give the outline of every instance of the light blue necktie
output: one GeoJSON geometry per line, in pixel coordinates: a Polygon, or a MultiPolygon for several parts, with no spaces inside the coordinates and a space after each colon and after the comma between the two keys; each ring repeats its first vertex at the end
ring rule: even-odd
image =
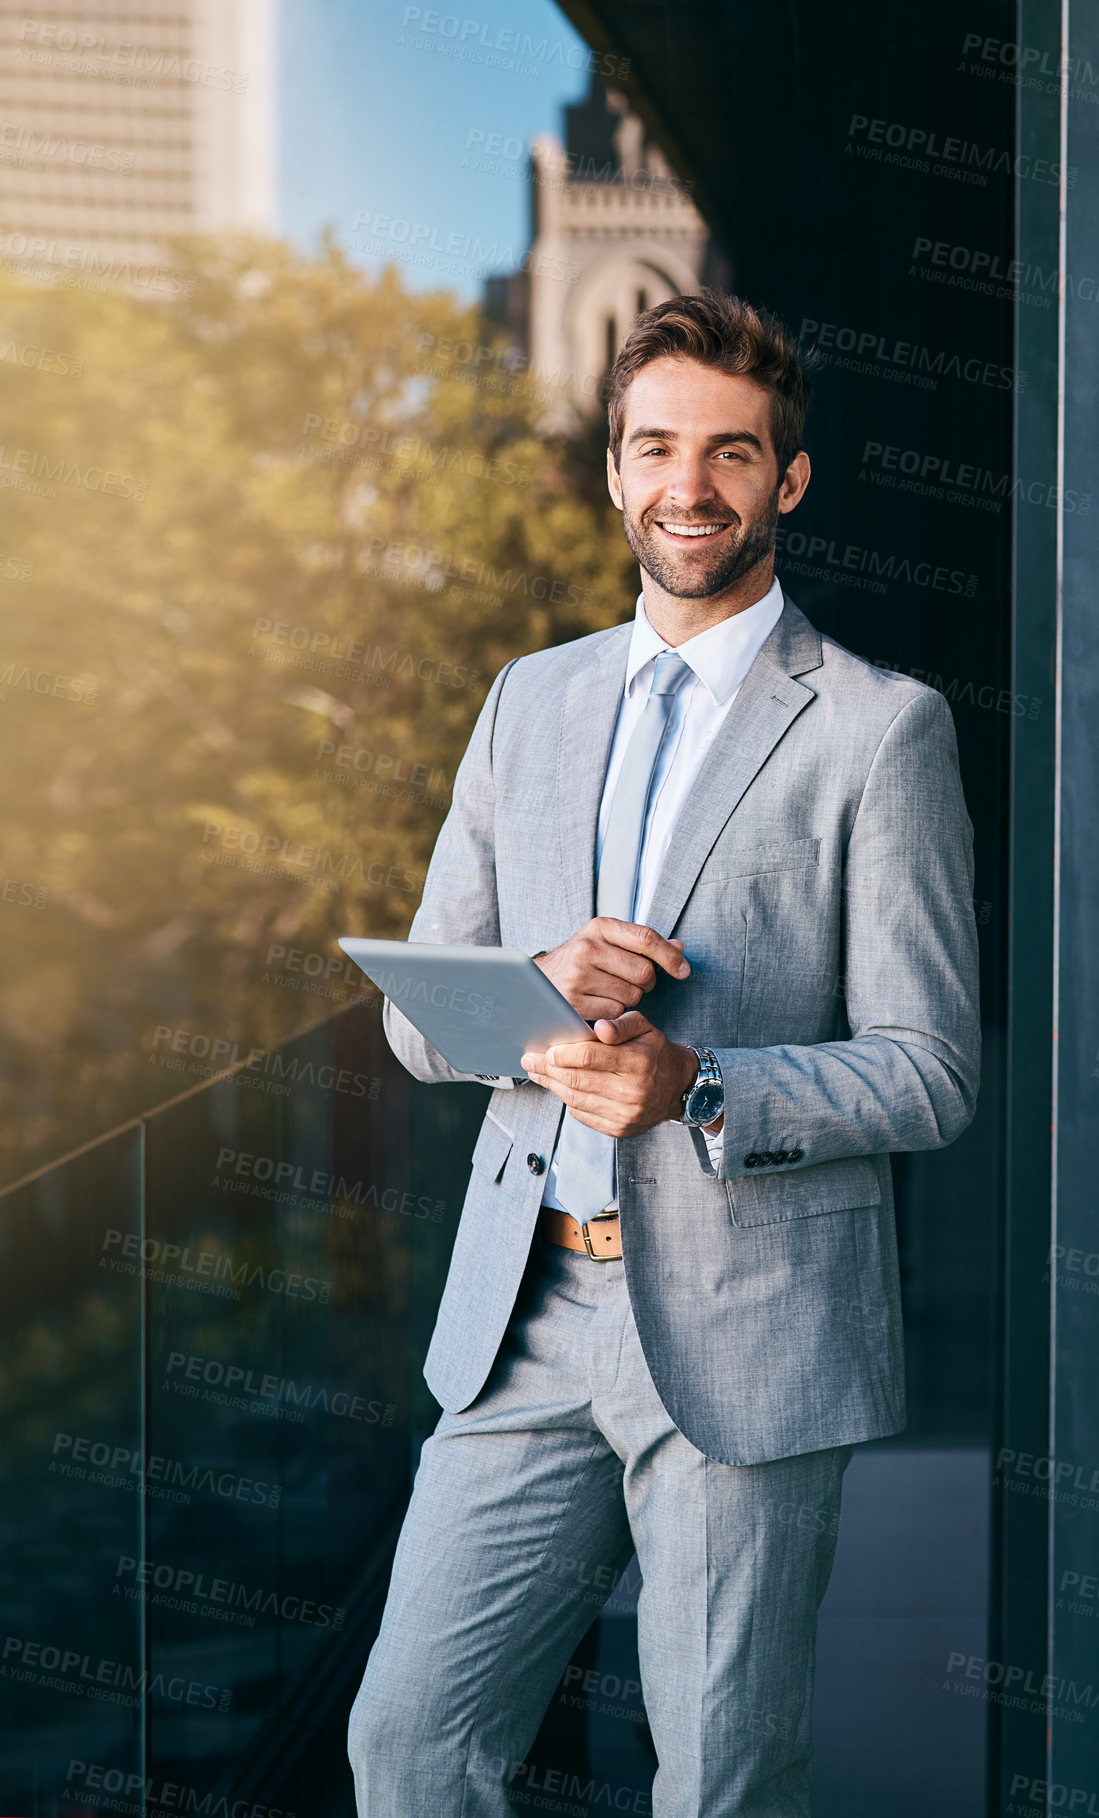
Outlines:
{"type": "MultiPolygon", "coordinates": [[[[668,730],[679,722],[674,713],[679,692],[695,674],[677,652],[665,652],[656,659],[649,697],[627,747],[610,808],[598,867],[596,913],[633,922],[647,822],[673,741],[668,730]]],[[[576,1120],[566,1108],[557,1149],[557,1198],[581,1224],[604,1209],[615,1197],[615,1139],[576,1120]]]]}

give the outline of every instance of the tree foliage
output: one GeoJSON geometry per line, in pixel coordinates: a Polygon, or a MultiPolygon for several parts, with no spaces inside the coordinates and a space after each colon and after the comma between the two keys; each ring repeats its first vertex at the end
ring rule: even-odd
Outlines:
{"type": "Polygon", "coordinates": [[[193,241],[176,249],[194,292],[168,301],[0,276],[6,527],[0,567],[0,699],[7,801],[0,900],[5,941],[5,1177],[10,1179],[196,1081],[158,1063],[186,1030],[184,1049],[272,1047],[332,1012],[353,986],[316,977],[344,932],[399,937],[407,930],[463,748],[490,680],[508,658],[624,619],[631,609],[636,576],[615,514],[576,448],[538,433],[546,399],[510,370],[495,331],[446,292],[408,294],[392,268],[374,282],[328,241],[310,258],[278,241],[193,241]]]}

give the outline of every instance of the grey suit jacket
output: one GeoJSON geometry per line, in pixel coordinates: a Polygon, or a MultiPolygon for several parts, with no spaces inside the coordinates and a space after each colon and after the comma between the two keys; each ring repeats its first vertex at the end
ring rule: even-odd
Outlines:
{"type": "MultiPolygon", "coordinates": [[[[654,891],[648,919],[665,936],[680,935],[693,969],[685,982],[661,978],[639,1007],[670,1039],[713,1048],[725,1079],[724,1149],[715,1173],[700,1137],[671,1121],[616,1144],[625,1273],[639,1335],[657,1392],[675,1423],[700,1451],[729,1464],[751,1463],[894,1433],[905,1425],[903,1346],[889,1151],[941,1148],[972,1120],[980,1070],[971,824],[962,797],[952,713],[939,692],[871,665],[819,634],[786,595],[783,612],[752,665],[684,807],[654,891]]],[[[542,950],[563,942],[594,915],[596,821],[632,630],[628,623],[512,661],[495,678],[456,776],[452,806],[439,836],[410,938],[542,950]]],[[[455,1413],[475,1400],[494,1361],[528,1257],[545,1178],[528,1161],[551,1154],[563,1106],[546,1088],[527,1082],[493,1091],[482,1128],[424,1376],[441,1405],[455,1413]]],[[[389,1003],[384,1024],[394,1053],[422,1081],[464,1080],[389,1003]]]]}

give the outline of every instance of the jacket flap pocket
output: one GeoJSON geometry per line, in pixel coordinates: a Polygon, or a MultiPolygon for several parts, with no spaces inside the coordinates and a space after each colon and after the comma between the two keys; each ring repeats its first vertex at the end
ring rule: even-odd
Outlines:
{"type": "Polygon", "coordinates": [[[713,878],[755,875],[761,873],[801,869],[818,864],[820,840],[816,836],[791,840],[781,839],[739,847],[729,843],[727,848],[719,847],[713,851],[707,865],[707,876],[713,878]]]}
{"type": "Polygon", "coordinates": [[[486,1113],[472,1156],[473,1166],[482,1169],[494,1182],[500,1179],[514,1140],[511,1133],[486,1113]]]}
{"type": "Polygon", "coordinates": [[[738,1226],[761,1225],[829,1212],[880,1205],[880,1185],[874,1164],[865,1157],[836,1159],[791,1172],[782,1171],[726,1181],[731,1219],[738,1226]]]}

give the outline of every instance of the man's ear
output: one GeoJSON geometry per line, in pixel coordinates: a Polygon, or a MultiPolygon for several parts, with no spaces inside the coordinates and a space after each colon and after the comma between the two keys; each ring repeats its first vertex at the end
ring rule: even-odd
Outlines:
{"type": "Polygon", "coordinates": [[[607,454],[607,478],[608,488],[612,501],[618,510],[623,511],[623,504],[620,477],[615,463],[612,449],[608,445],[607,454]]]}
{"type": "Polygon", "coordinates": [[[787,471],[780,486],[779,512],[786,513],[793,510],[800,501],[808,485],[811,474],[811,467],[808,454],[802,449],[796,454],[787,471]]]}

